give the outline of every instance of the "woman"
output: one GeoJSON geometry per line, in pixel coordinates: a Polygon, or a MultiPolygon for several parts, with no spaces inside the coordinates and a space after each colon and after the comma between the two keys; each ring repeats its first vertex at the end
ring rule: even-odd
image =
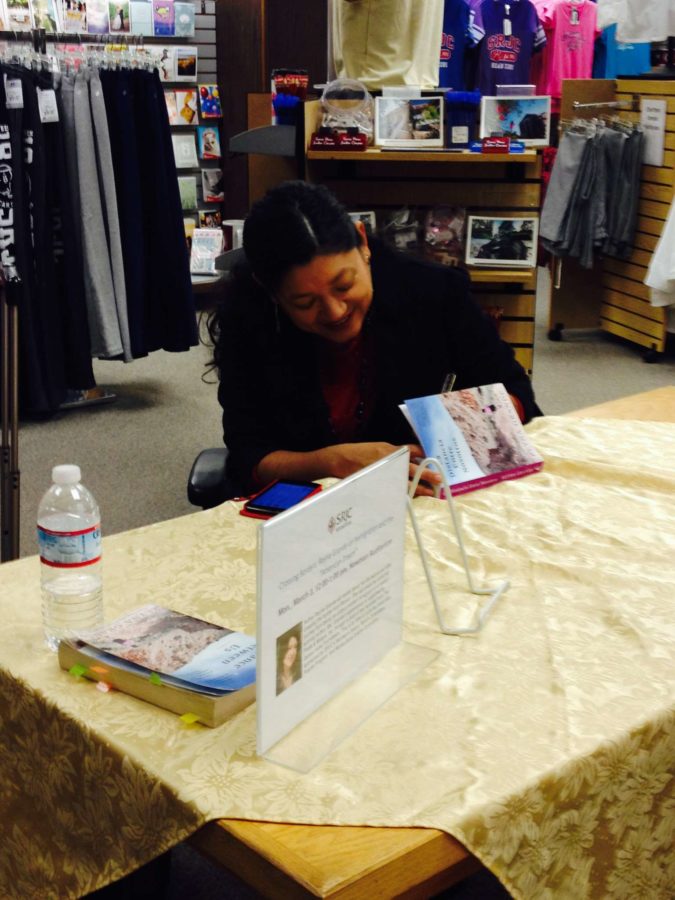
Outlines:
{"type": "MultiPolygon", "coordinates": [[[[245,492],[279,478],[310,480],[328,476],[345,477],[392,452],[396,446],[409,445],[413,457],[424,455],[398,406],[406,399],[439,393],[448,374],[455,373],[457,389],[495,382],[504,383],[524,421],[539,413],[528,377],[496,330],[469,298],[467,273],[399,254],[367,235],[363,222],[354,223],[333,195],[322,186],[290,181],[275,188],[253,206],[244,226],[243,240],[246,262],[235,269],[227,298],[209,323],[220,381],[219,398],[223,411],[224,439],[229,449],[228,476],[245,492]]],[[[431,494],[440,476],[428,471],[418,493],[431,494]]]]}
{"type": "Polygon", "coordinates": [[[277,685],[276,694],[279,695],[297,681],[301,676],[301,661],[299,639],[300,635],[299,628],[297,627],[290,632],[278,639],[277,654],[277,685]]]}

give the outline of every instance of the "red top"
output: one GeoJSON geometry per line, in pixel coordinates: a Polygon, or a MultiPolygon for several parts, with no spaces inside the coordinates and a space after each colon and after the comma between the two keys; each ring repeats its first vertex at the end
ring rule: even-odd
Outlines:
{"type": "Polygon", "coordinates": [[[339,442],[353,441],[357,436],[360,427],[367,419],[372,409],[375,382],[370,343],[362,333],[345,345],[328,341],[321,341],[318,356],[320,381],[324,398],[328,406],[331,425],[336,437],[339,442]]]}

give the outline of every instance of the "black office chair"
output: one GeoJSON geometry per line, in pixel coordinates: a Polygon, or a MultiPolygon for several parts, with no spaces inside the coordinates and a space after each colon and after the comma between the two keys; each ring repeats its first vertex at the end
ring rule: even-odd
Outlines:
{"type": "Polygon", "coordinates": [[[187,492],[190,503],[203,509],[210,509],[228,500],[241,495],[237,485],[226,475],[227,446],[202,450],[195,460],[189,475],[187,492]]]}

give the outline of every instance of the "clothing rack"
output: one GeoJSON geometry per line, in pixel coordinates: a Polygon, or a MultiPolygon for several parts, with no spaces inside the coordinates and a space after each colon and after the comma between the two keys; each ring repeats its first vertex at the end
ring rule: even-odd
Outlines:
{"type": "Polygon", "coordinates": [[[2,339],[0,350],[1,373],[0,378],[2,391],[0,399],[1,437],[0,452],[0,562],[17,558],[19,554],[20,474],[18,464],[18,308],[7,302],[4,278],[0,272],[0,328],[2,339]]]}
{"type": "MultiPolygon", "coordinates": [[[[672,159],[675,142],[672,137],[675,126],[675,116],[667,110],[664,163],[661,167],[643,166],[639,198],[637,230],[630,259],[622,260],[606,257],[591,270],[583,269],[572,259],[558,260],[553,274],[555,287],[551,294],[548,338],[554,341],[561,341],[563,329],[597,328],[629,341],[643,349],[644,362],[657,362],[665,349],[667,325],[665,308],[651,306],[644,279],[650,259],[660,235],[671,203],[675,181],[675,164],[672,159]]],[[[639,103],[642,97],[663,99],[670,103],[675,95],[675,86],[666,80],[658,81],[648,76],[619,79],[568,80],[564,82],[560,122],[572,120],[578,110],[580,116],[593,116],[595,108],[609,107],[622,102],[630,107],[620,118],[627,124],[640,128],[639,103]]]]}
{"type": "Polygon", "coordinates": [[[592,103],[582,103],[576,100],[573,101],[572,108],[575,109],[607,107],[616,108],[637,112],[640,108],[640,95],[634,94],[631,101],[604,101],[592,103]]]}
{"type": "MultiPolygon", "coordinates": [[[[19,308],[10,292],[5,289],[4,279],[0,273],[0,537],[0,563],[18,558],[20,537],[20,480],[18,438],[19,408],[19,308]]],[[[97,51],[107,49],[121,50],[120,61],[126,55],[125,68],[149,68],[153,62],[140,55],[145,53],[143,36],[112,35],[83,35],[59,33],[46,34],[43,28],[22,32],[0,32],[0,42],[32,44],[30,60],[23,64],[33,68],[40,63],[40,57],[48,58],[47,44],[87,45],[87,51],[93,51],[94,63],[102,69],[111,68],[107,53],[99,61],[97,51]],[[136,50],[140,56],[135,59],[136,50]]],[[[156,346],[151,343],[150,349],[170,349],[185,350],[196,343],[196,334],[186,334],[184,344],[181,336],[177,346],[167,346],[162,336],[156,346]]],[[[183,309],[179,304],[174,322],[180,328],[183,309]]],[[[171,345],[175,337],[172,332],[167,339],[171,345]]]]}

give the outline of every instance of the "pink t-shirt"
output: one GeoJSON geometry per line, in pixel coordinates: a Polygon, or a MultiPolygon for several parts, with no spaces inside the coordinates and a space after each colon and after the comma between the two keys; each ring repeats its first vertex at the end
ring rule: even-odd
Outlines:
{"type": "Polygon", "coordinates": [[[595,3],[590,0],[580,0],[576,2],[569,0],[533,0],[547,37],[547,44],[545,48],[540,70],[537,74],[537,93],[551,96],[558,99],[561,95],[562,80],[568,78],[580,79],[591,78],[594,52],[594,42],[599,32],[597,25],[597,8],[595,3]]]}

